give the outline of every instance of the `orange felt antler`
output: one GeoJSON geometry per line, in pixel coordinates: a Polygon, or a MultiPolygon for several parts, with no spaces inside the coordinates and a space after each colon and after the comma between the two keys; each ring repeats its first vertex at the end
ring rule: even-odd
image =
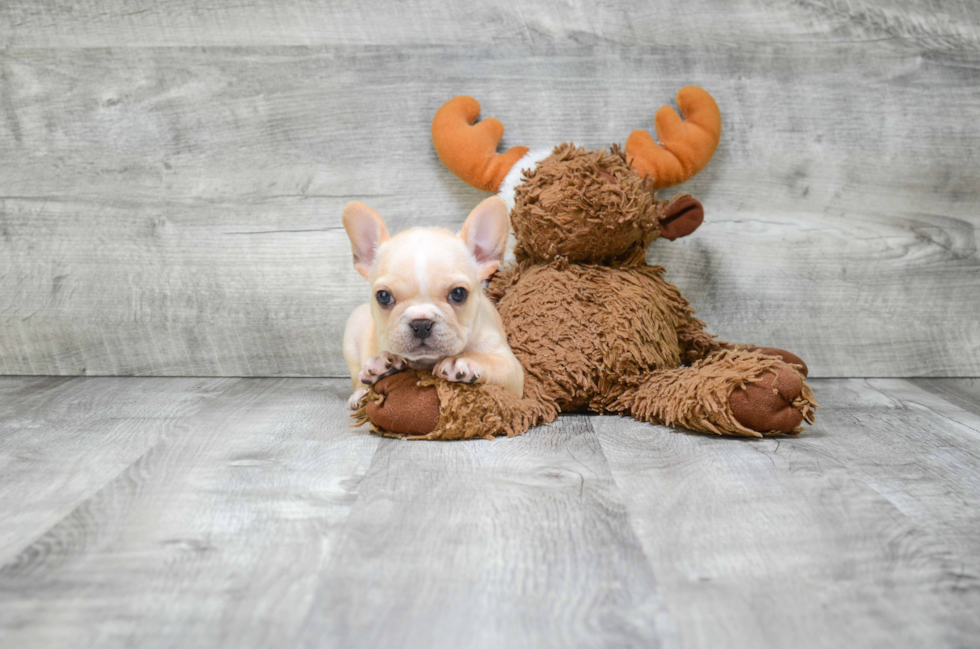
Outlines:
{"type": "Polygon", "coordinates": [[[516,146],[501,154],[495,152],[505,128],[496,118],[489,118],[475,124],[480,112],[480,103],[470,96],[457,96],[444,104],[435,114],[431,128],[433,141],[437,154],[445,165],[460,178],[472,186],[488,191],[497,191],[501,183],[513,165],[527,153],[528,147],[516,146]]]}
{"type": "Polygon", "coordinates": [[[655,117],[656,132],[663,145],[659,145],[645,130],[637,130],[631,133],[626,142],[625,148],[627,155],[632,157],[631,164],[641,177],[649,176],[653,179],[655,188],[660,189],[683,182],[698,173],[710,160],[718,145],[721,129],[721,118],[718,106],[710,94],[697,86],[686,86],[677,92],[676,101],[684,120],[669,106],[660,107],[655,117]]]}

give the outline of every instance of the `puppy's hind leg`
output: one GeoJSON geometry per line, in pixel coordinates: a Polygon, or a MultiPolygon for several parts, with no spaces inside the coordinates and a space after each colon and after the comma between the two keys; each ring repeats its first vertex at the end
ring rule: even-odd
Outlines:
{"type": "Polygon", "coordinates": [[[355,309],[348,320],[344,334],[343,349],[345,360],[348,366],[354,391],[348,401],[348,409],[357,410],[361,405],[368,391],[365,383],[359,379],[364,364],[377,350],[378,343],[375,328],[368,304],[364,304],[355,309]]]}
{"type": "Polygon", "coordinates": [[[348,400],[348,406],[349,410],[354,411],[358,410],[361,406],[364,399],[368,392],[368,388],[357,388],[348,400]]]}

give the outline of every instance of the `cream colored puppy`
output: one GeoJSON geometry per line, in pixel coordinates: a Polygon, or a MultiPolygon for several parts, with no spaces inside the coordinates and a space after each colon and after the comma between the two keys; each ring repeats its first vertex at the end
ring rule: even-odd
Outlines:
{"type": "Polygon", "coordinates": [[[346,326],[343,346],[354,389],[348,407],[357,409],[370,386],[385,376],[407,369],[428,369],[442,379],[455,382],[496,384],[521,397],[523,392],[523,369],[508,346],[500,317],[482,289],[482,282],[490,277],[502,263],[509,233],[508,208],[502,199],[491,196],[472,210],[458,235],[439,228],[414,228],[390,238],[382,218],[368,206],[358,202],[347,203],[343,211],[343,224],[351,242],[355,269],[371,283],[371,301],[354,310],[346,326]]]}

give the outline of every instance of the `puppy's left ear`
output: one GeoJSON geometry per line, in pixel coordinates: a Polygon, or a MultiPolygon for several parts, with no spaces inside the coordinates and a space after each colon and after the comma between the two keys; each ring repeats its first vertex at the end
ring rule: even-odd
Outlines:
{"type": "Polygon", "coordinates": [[[371,270],[377,258],[378,250],[383,243],[389,239],[389,233],[383,221],[378,213],[365,204],[355,201],[347,204],[343,209],[342,218],[343,224],[351,243],[354,267],[363,277],[370,280],[371,270]]]}
{"type": "Polygon", "coordinates": [[[474,208],[467,218],[459,235],[475,257],[480,269],[480,280],[486,280],[502,265],[510,230],[509,219],[509,211],[504,200],[496,196],[484,200],[474,208]]]}

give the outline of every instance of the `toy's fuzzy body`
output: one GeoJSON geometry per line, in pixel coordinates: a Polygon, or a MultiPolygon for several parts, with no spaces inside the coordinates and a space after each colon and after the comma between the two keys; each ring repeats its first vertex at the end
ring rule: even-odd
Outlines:
{"type": "Polygon", "coordinates": [[[596,264],[578,264],[558,261],[514,267],[496,278],[490,292],[500,296],[497,306],[507,330],[509,343],[524,367],[526,393],[563,411],[608,411],[629,386],[636,385],[652,372],[678,367],[686,350],[685,341],[700,328],[687,302],[674,287],[662,279],[663,268],[641,264],[613,267],[596,264]]]}
{"type": "MultiPolygon", "coordinates": [[[[805,365],[789,352],[732,345],[715,340],[678,289],[664,279],[665,268],[646,264],[646,247],[661,235],[671,239],[691,233],[701,222],[703,213],[698,202],[684,195],[669,202],[657,200],[649,176],[638,175],[635,162],[616,146],[608,151],[589,151],[565,143],[524,173],[514,189],[511,222],[516,238],[516,264],[497,274],[489,288],[508,333],[508,341],[525,371],[524,399],[511,398],[488,386],[465,386],[436,381],[428,376],[401,378],[397,389],[380,386],[359,414],[361,420],[370,419],[380,432],[409,434],[433,440],[520,434],[530,426],[554,420],[559,412],[621,413],[654,423],[683,426],[694,431],[750,436],[797,432],[802,421],[812,421],[815,404],[805,380],[805,365]],[[440,405],[438,415],[430,409],[427,424],[410,426],[402,415],[413,391],[428,393],[429,404],[435,404],[433,389],[440,405]]],[[[504,178],[499,166],[488,165],[495,177],[504,178]]]]}
{"type": "MultiPolygon", "coordinates": [[[[493,283],[491,290],[500,294],[498,305],[512,348],[525,370],[525,396],[543,407],[548,422],[559,412],[616,412],[655,423],[681,425],[692,430],[753,436],[760,433],[740,424],[728,405],[732,390],[756,380],[782,362],[778,357],[713,340],[677,288],[663,279],[664,268],[639,262],[634,265],[613,267],[560,261],[509,270],[493,283]]],[[[787,407],[808,416],[814,404],[809,393],[787,407]]],[[[799,380],[798,392],[803,393],[803,383],[799,380]]]]}

